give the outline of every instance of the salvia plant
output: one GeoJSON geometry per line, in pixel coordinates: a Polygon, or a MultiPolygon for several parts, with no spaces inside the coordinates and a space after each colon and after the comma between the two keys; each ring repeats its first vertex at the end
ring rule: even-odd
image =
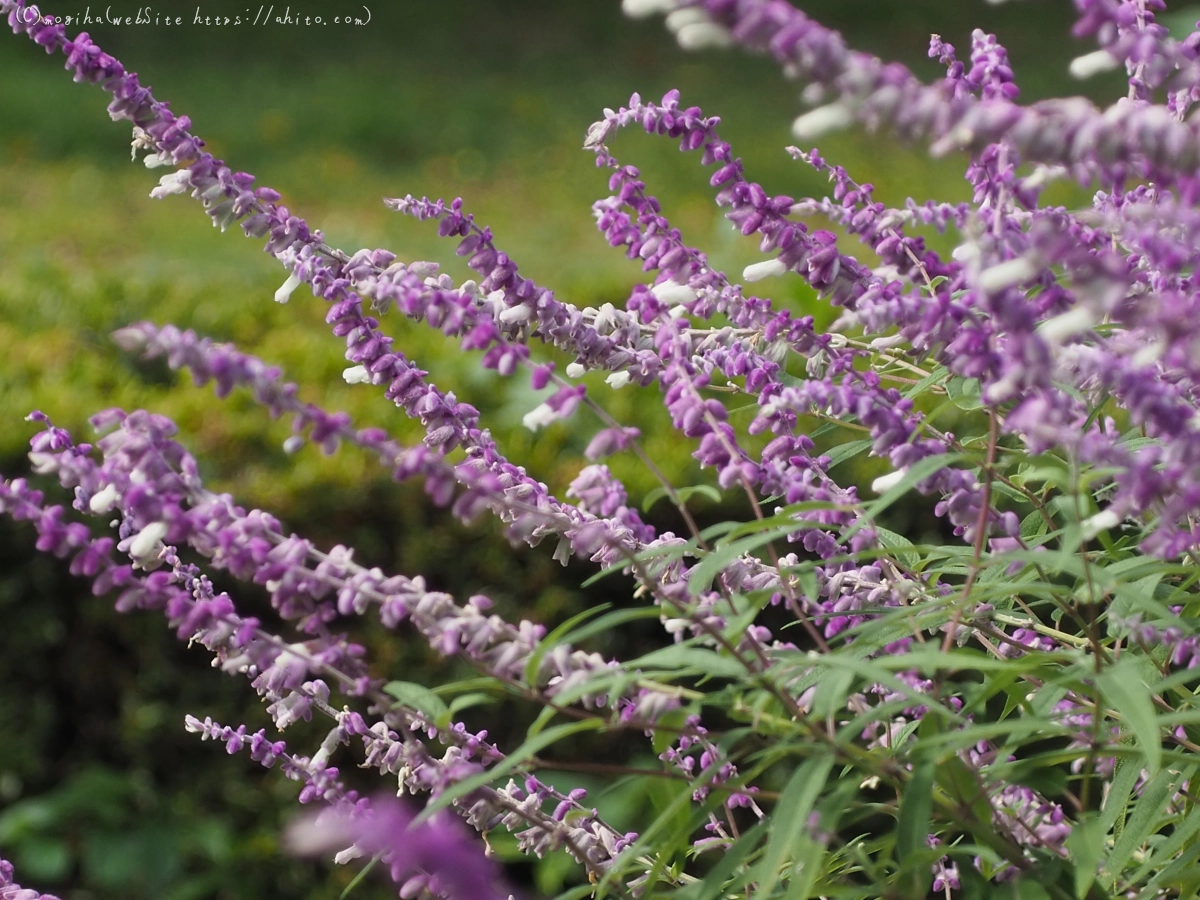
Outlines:
{"type": "MultiPolygon", "coordinates": [[[[127,353],[164,360],[225,395],[239,389],[294,426],[286,450],[358,444],[396,479],[420,479],[434,502],[465,522],[495,515],[509,541],[592,562],[598,576],[633,576],[631,604],[546,627],[496,616],[488,596],[449,597],[417,575],[362,567],[349,546],[320,547],[205,485],[173,422],[149,410],[99,410],[90,444],[33,412],[32,470],[71,493],[69,506],[15,477],[0,486],[0,510],[36,528],[38,549],[61,558],[121,612],[160,611],[181,640],[206,646],[220,671],[250,680],[281,733],[298,720],[326,722],[320,746],[291,746],[278,734],[188,714],[183,727],[295,779],[312,814],[288,832],[293,849],[388,872],[403,897],[508,898],[510,889],[476,833],[510,831],[525,854],[567,854],[585,873],[565,896],[717,898],[1195,897],[1200,889],[1200,806],[1190,790],[1200,764],[1200,706],[1191,687],[1200,653],[1200,335],[1200,204],[1200,124],[1187,111],[1200,96],[1200,31],[1176,41],[1157,20],[1163,0],[1077,0],[1075,35],[1095,43],[1069,65],[1076,78],[1124,67],[1129,91],[1104,110],[1079,97],[1021,105],[1005,48],[978,30],[965,58],[935,34],[928,52],[947,72],[935,84],[859,51],[782,0],[623,0],[631,17],[659,14],[684,48],[734,45],[771,56],[804,93],[791,156],[830,179],[829,197],[769,196],[721,137],[718,119],[670,94],[605,110],[584,138],[610,192],[591,210],[603,236],[647,273],[623,304],[581,309],[528,278],[461,200],[388,199],[394,212],[430,222],[477,276],[457,284],[434,263],[332,247],[270,189],[208,154],[200,137],[115,58],[20,0],[0,0],[9,25],[110,95],[111,119],[132,125],[133,156],[164,173],[150,196],[191,195],[221,230],[237,225],[285,267],[279,304],[303,285],[326,304],[329,330],[346,345],[346,380],[381,392],[426,431],[415,446],[310,403],[270,364],[170,324],[131,323],[113,336],[127,353]],[[599,420],[577,478],[561,498],[498,449],[479,411],[433,383],[387,332],[400,315],[454,338],[485,367],[553,392],[524,418],[530,430],[567,418],[579,429],[599,420]],[[614,155],[626,128],[670,139],[709,172],[715,200],[737,232],[758,242],[763,259],[733,276],[720,271],[669,221],[637,168],[614,155]],[[631,834],[612,827],[582,789],[564,790],[539,778],[547,748],[583,733],[645,742],[662,767],[638,776],[678,785],[670,805],[631,834]],[[811,145],[822,132],[853,125],[966,158],[973,202],[910,201],[893,209],[811,145]],[[634,429],[605,411],[608,390],[659,398],[709,478],[699,487],[661,486],[684,526],[679,535],[649,526],[602,459],[630,453],[655,470],[634,429]],[[478,677],[437,689],[380,678],[342,626],[361,615],[468,664],[478,677]],[[523,743],[500,747],[460,715],[490,689],[541,707],[523,743]],[[751,293],[751,283],[767,278],[801,278],[837,311],[831,330],[751,293]],[[895,503],[927,496],[950,542],[920,545],[880,524],[895,503]],[[635,659],[604,658],[588,640],[648,618],[661,621],[661,646],[635,659]],[[752,516],[701,530],[687,506],[695,491],[743,497],[752,516]],[[215,573],[264,586],[276,615],[264,622],[210,580],[215,573]],[[830,474],[859,453],[885,461],[889,472],[861,491],[830,474]],[[1058,178],[1095,190],[1089,208],[1043,205],[1042,188],[1058,178]],[[378,795],[350,788],[341,772],[356,765],[380,774],[378,795]],[[919,230],[946,232],[957,246],[945,257],[929,249],[919,230]],[[548,346],[574,359],[559,373],[548,346]]],[[[41,897],[0,861],[0,899],[41,897]]]]}

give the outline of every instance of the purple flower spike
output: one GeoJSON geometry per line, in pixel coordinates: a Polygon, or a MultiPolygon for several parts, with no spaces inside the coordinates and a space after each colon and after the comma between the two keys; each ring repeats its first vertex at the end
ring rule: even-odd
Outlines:
{"type": "Polygon", "coordinates": [[[452,900],[510,900],[512,894],[503,884],[497,866],[485,856],[480,846],[469,839],[458,824],[444,812],[425,822],[414,825],[415,816],[406,806],[393,798],[382,796],[373,799],[368,812],[352,816],[341,813],[328,813],[292,825],[288,838],[293,851],[308,854],[324,852],[352,844],[364,855],[382,854],[394,882],[403,887],[401,896],[419,896],[422,890],[452,900]]]}

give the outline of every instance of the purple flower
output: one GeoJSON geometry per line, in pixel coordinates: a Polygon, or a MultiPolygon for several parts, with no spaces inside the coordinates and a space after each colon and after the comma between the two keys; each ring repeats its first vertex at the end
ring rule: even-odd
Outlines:
{"type": "Polygon", "coordinates": [[[59,900],[55,896],[41,893],[32,889],[24,889],[14,881],[14,870],[13,865],[0,857],[0,900],[59,900]]]}
{"type": "Polygon", "coordinates": [[[382,854],[394,882],[402,887],[401,896],[417,896],[422,890],[454,900],[509,900],[511,893],[502,883],[497,866],[485,856],[478,844],[470,840],[458,824],[444,812],[422,823],[414,824],[415,815],[403,804],[385,795],[372,800],[369,810],[357,815],[327,814],[293,825],[289,833],[289,843],[295,852],[316,853],[353,843],[363,855],[382,854]]]}

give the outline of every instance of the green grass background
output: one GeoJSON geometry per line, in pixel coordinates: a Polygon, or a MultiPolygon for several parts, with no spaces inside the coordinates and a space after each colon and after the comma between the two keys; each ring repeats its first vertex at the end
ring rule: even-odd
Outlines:
{"type": "MultiPolygon", "coordinates": [[[[735,51],[684,54],[657,20],[625,21],[615,0],[397,1],[372,9],[372,25],[350,31],[290,26],[223,28],[190,24],[194,7],[161,5],[189,22],[177,28],[90,26],[91,35],[193,124],[215,154],[283,193],[285,203],[340,248],[388,247],[405,259],[439,259],[458,280],[468,271],[431,227],[386,211],[383,196],[461,197],[527,274],[578,306],[622,301],[642,273],[595,231],[589,205],[607,191],[581,139],[602,108],[679,87],[684,101],[723,118],[722,134],[771,193],[823,195],[825,181],[785,154],[799,93],[768,61],[735,51]]],[[[629,601],[618,584],[581,591],[586,567],[558,568],[547,547],[512,551],[491,521],[467,530],[427,505],[418,485],[395,486],[358,452],[282,454],[287,429],[240,394],[222,402],[165,369],[127,359],[108,339],[112,330],[140,318],[192,328],[280,365],[304,396],[415,441],[420,433],[375,390],[344,385],[342,346],[323,324],[324,306],[301,287],[285,307],[271,302],[284,270],[236,228],[220,234],[191,198],[148,199],[160,173],[129,162],[129,129],[109,121],[100,89],[78,84],[29,40],[4,33],[0,39],[0,466],[7,477],[24,473],[30,410],[39,408],[86,440],[88,415],[107,406],[144,407],[173,417],[212,487],[280,515],[286,525],[324,544],[352,543],[363,561],[408,574],[425,573],[436,588],[493,594],[505,615],[555,623],[589,603],[629,601]]],[[[276,833],[294,809],[295,786],[181,732],[184,712],[260,727],[268,723],[247,686],[209,671],[204,652],[182,648],[156,619],[117,617],[54,561],[35,556],[31,528],[2,522],[0,539],[0,852],[16,861],[23,879],[69,898],[336,898],[353,873],[284,857],[276,833]]],[[[925,54],[930,32],[939,32],[967,57],[972,26],[993,30],[1008,48],[1026,102],[1079,88],[1063,80],[1068,59],[1093,47],[1069,39],[1069,4],[827,0],[803,5],[817,20],[843,28],[853,46],[906,62],[929,80],[940,74],[925,54]]],[[[582,466],[581,451],[597,425],[585,419],[530,434],[519,419],[539,401],[522,377],[499,380],[439,335],[391,314],[383,326],[437,384],[476,405],[508,456],[560,493],[582,466]]],[[[615,139],[617,156],[640,167],[674,223],[732,274],[762,256],[721,218],[697,155],[680,155],[674,142],[629,132],[615,139]]],[[[821,151],[890,202],[970,199],[961,157],[932,161],[923,150],[853,130],[822,141],[821,151]]],[[[651,391],[607,392],[597,377],[594,392],[619,419],[642,427],[647,449],[678,484],[702,478],[651,391]]],[[[436,685],[455,673],[426,649],[365,629],[378,673],[436,685]]],[[[615,821],[635,831],[661,797],[617,787],[593,797],[615,821]]],[[[764,282],[765,295],[827,323],[835,315],[798,280],[764,282]]],[[[550,895],[580,877],[569,865],[554,860],[513,867],[514,877],[550,895]]],[[[655,482],[635,462],[621,457],[611,462],[638,500],[655,482]]],[[[332,1],[295,5],[293,13],[331,16],[357,7],[332,1]]],[[[605,652],[627,653],[652,630],[596,645],[605,652]]],[[[1098,97],[1115,97],[1122,79],[1117,74],[1087,86],[1098,97]]],[[[245,14],[235,3],[202,3],[202,15],[245,14]]],[[[738,505],[707,509],[699,499],[697,513],[710,519],[742,513],[738,505]]],[[[364,898],[391,895],[377,880],[358,889],[364,898]]],[[[319,729],[288,735],[304,753],[319,729]]],[[[82,15],[82,4],[46,4],[53,13],[82,15]]],[[[635,760],[644,747],[596,750],[635,760]]],[[[1062,202],[1079,202],[1087,193],[1062,188],[1062,202]]],[[[660,507],[655,523],[679,528],[660,507]]],[[[530,710],[499,709],[519,722],[530,710]]],[[[262,605],[252,589],[234,595],[262,605]]],[[[945,249],[955,238],[929,236],[945,249]]]]}

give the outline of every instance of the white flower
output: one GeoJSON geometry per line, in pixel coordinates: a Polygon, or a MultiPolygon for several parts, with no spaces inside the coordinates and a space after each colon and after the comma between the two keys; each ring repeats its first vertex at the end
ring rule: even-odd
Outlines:
{"type": "Polygon", "coordinates": [[[113,340],[119,347],[127,352],[136,352],[144,349],[148,345],[148,340],[145,334],[140,328],[132,327],[126,327],[113,332],[111,336],[113,340]]]}
{"type": "Polygon", "coordinates": [[[983,392],[984,400],[989,403],[1000,403],[1015,395],[1019,387],[1020,372],[1016,366],[1007,372],[1001,379],[989,385],[983,392]]]}
{"type": "Polygon", "coordinates": [[[585,366],[577,362],[574,362],[567,365],[565,371],[568,377],[577,379],[583,376],[587,370],[585,366]]]}
{"type": "Polygon", "coordinates": [[[106,513],[112,510],[118,498],[118,494],[114,485],[108,484],[105,488],[93,495],[89,503],[89,507],[92,512],[98,514],[106,513]]]}
{"type": "Polygon", "coordinates": [[[344,369],[342,375],[343,379],[349,384],[357,384],[370,383],[371,377],[366,368],[362,364],[344,369]]]}
{"type": "Polygon", "coordinates": [[[650,292],[661,302],[669,304],[683,304],[695,300],[697,296],[696,292],[688,286],[669,280],[655,285],[650,292]]]}
{"type": "Polygon", "coordinates": [[[283,446],[284,452],[290,455],[299,451],[305,445],[305,439],[299,435],[293,435],[284,441],[283,446]]]}
{"type": "Polygon", "coordinates": [[[632,18],[643,18],[655,14],[665,14],[670,13],[676,8],[676,0],[622,0],[622,10],[624,14],[632,18]]]}
{"type": "Polygon", "coordinates": [[[314,816],[291,822],[284,833],[284,843],[288,850],[295,855],[311,855],[322,854],[344,845],[350,841],[350,828],[346,819],[342,818],[314,816]]]}
{"type": "Polygon", "coordinates": [[[1037,329],[1037,334],[1050,344],[1060,344],[1070,337],[1088,330],[1095,324],[1095,318],[1092,312],[1085,307],[1078,307],[1074,309],[1043,322],[1037,329]]]}
{"type": "Polygon", "coordinates": [[[696,50],[711,47],[726,47],[732,44],[732,34],[728,29],[715,23],[705,22],[684,25],[676,32],[676,39],[682,49],[687,50],[696,50]]]}
{"type": "Polygon", "coordinates": [[[153,138],[143,129],[139,126],[133,126],[133,139],[131,143],[131,160],[136,160],[136,153],[140,150],[154,150],[155,144],[153,138]]]}
{"type": "Polygon", "coordinates": [[[145,156],[143,160],[144,164],[147,169],[152,169],[172,164],[173,160],[170,155],[162,152],[157,152],[145,156]]]}
{"type": "Polygon", "coordinates": [[[185,193],[188,189],[190,172],[185,169],[164,175],[160,179],[159,186],[150,191],[150,197],[154,199],[163,199],[169,195],[185,193]]]}
{"type": "Polygon", "coordinates": [[[523,323],[529,320],[532,315],[532,311],[528,306],[522,305],[518,305],[502,310],[498,317],[499,321],[506,324],[515,323],[523,323]]]}
{"type": "Polygon", "coordinates": [[[339,865],[344,865],[353,860],[362,857],[364,854],[355,844],[335,854],[334,859],[335,863],[339,865]]]}
{"type": "Polygon", "coordinates": [[[681,618],[668,618],[663,620],[663,624],[664,630],[668,633],[676,636],[684,634],[692,624],[691,619],[681,618]]]}
{"type": "Polygon", "coordinates": [[[1072,60],[1069,66],[1069,72],[1075,78],[1081,80],[1087,79],[1096,74],[1114,69],[1118,66],[1119,62],[1110,52],[1104,49],[1100,49],[1076,58],[1072,60]]]}
{"type": "Polygon", "coordinates": [[[819,107],[799,117],[793,122],[792,133],[797,140],[808,142],[830,131],[842,128],[852,123],[853,119],[848,108],[839,102],[819,107]]]}
{"type": "Polygon", "coordinates": [[[901,469],[875,479],[871,485],[871,490],[878,494],[883,494],[899,483],[903,478],[907,470],[901,469]]]}
{"type": "Polygon", "coordinates": [[[1022,186],[1030,189],[1040,187],[1049,182],[1063,177],[1068,174],[1068,170],[1064,166],[1038,164],[1031,175],[1022,180],[1022,186]]]}
{"type": "Polygon", "coordinates": [[[57,464],[58,460],[56,455],[33,451],[27,454],[32,466],[32,471],[36,474],[48,474],[57,470],[57,464]]]}
{"type": "Polygon", "coordinates": [[[1038,272],[1037,267],[1030,261],[1022,256],[998,264],[982,271],[977,278],[977,286],[987,293],[993,294],[1013,285],[1033,278],[1038,272]]]}
{"type": "Polygon", "coordinates": [[[705,10],[694,6],[672,11],[666,16],[665,23],[668,29],[676,34],[686,26],[713,22],[711,18],[705,10]]]}
{"type": "Polygon", "coordinates": [[[901,334],[877,338],[871,341],[870,345],[873,349],[886,350],[899,346],[905,343],[907,339],[901,334]]]}
{"type": "Polygon", "coordinates": [[[790,345],[786,339],[779,339],[766,344],[762,349],[762,355],[773,362],[782,364],[790,351],[790,345]]]}
{"type": "Polygon", "coordinates": [[[593,322],[593,326],[598,333],[603,334],[609,333],[616,327],[617,321],[617,312],[612,303],[604,303],[597,312],[593,322]]]}
{"type": "Polygon", "coordinates": [[[1117,526],[1121,521],[1121,517],[1110,509],[1106,509],[1081,522],[1084,538],[1088,539],[1094,538],[1099,532],[1117,526]]]}
{"type": "Polygon", "coordinates": [[[978,245],[972,242],[968,242],[955,247],[951,254],[952,258],[960,262],[968,262],[977,258],[980,254],[980,250],[978,245]]]}
{"type": "Polygon", "coordinates": [[[778,259],[772,259],[753,264],[746,267],[743,272],[743,280],[747,282],[755,282],[765,278],[784,274],[787,270],[787,266],[778,259]]]}
{"type": "Polygon", "coordinates": [[[854,327],[859,324],[859,316],[852,311],[845,311],[828,327],[828,333],[840,333],[854,327]]]}
{"type": "Polygon", "coordinates": [[[1153,364],[1159,360],[1164,354],[1166,350],[1166,342],[1160,339],[1155,339],[1141,348],[1130,357],[1130,361],[1133,366],[1138,367],[1148,366],[1153,364]]]}
{"type": "Polygon", "coordinates": [[[584,149],[593,149],[597,148],[603,144],[615,126],[613,122],[608,119],[604,119],[593,124],[589,129],[585,138],[584,149]]]}
{"type": "Polygon", "coordinates": [[[433,276],[439,273],[441,264],[435,261],[419,260],[413,262],[408,265],[408,271],[417,277],[426,278],[433,276]]]}
{"type": "Polygon", "coordinates": [[[276,291],[274,296],[275,302],[283,304],[287,303],[291,295],[302,281],[293,273],[287,279],[281,287],[276,291]]]}
{"type": "Polygon", "coordinates": [[[167,527],[165,523],[159,522],[154,522],[142,529],[133,539],[129,546],[128,551],[129,556],[138,561],[145,560],[153,555],[158,544],[167,533],[167,527]]]}
{"type": "Polygon", "coordinates": [[[522,420],[524,426],[531,431],[535,431],[539,428],[548,425],[557,420],[558,416],[556,412],[546,403],[542,403],[524,416],[522,420]]]}
{"type": "Polygon", "coordinates": [[[613,373],[606,377],[606,383],[615,389],[619,389],[629,384],[631,380],[630,374],[625,371],[613,372],[613,373]]]}

